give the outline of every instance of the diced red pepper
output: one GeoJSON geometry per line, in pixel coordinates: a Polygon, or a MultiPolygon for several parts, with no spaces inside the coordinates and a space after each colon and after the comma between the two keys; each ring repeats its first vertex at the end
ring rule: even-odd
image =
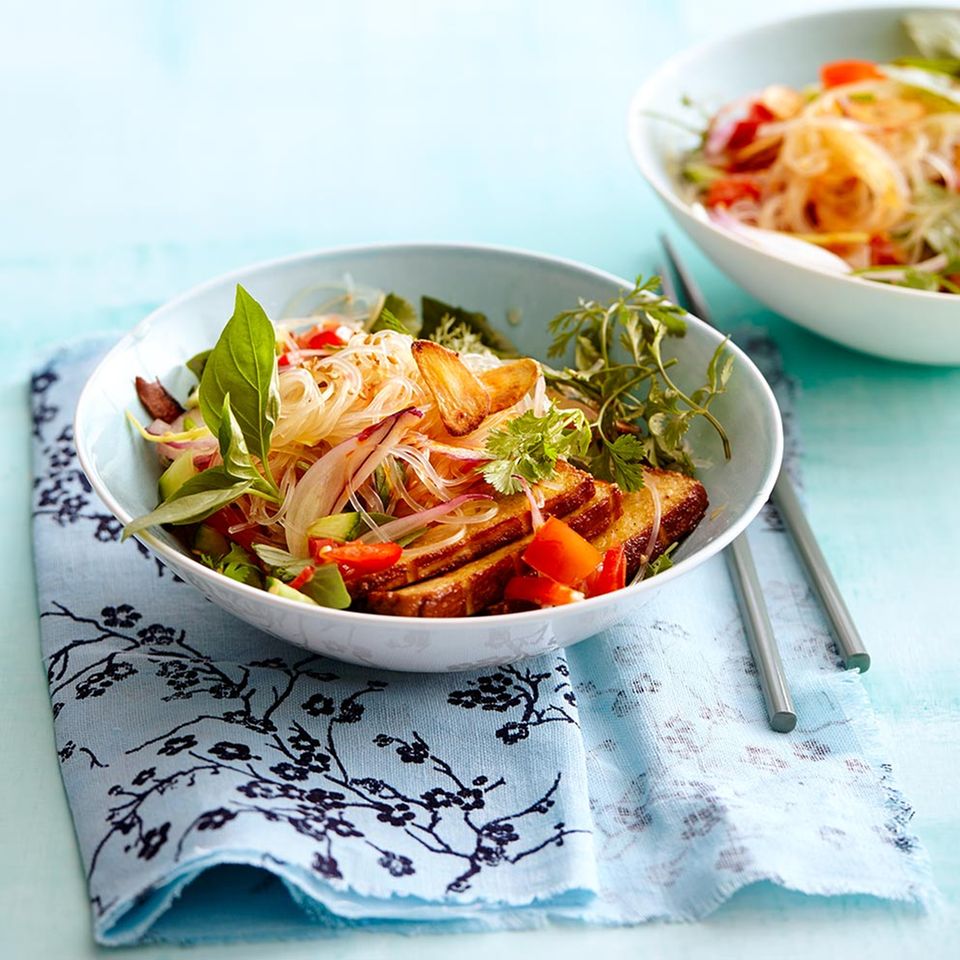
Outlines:
{"type": "Polygon", "coordinates": [[[526,575],[514,576],[507,584],[504,593],[504,599],[508,601],[526,601],[545,607],[563,605],[583,599],[583,594],[565,585],[545,577],[526,575]]]}
{"type": "Polygon", "coordinates": [[[235,505],[231,504],[223,508],[206,518],[204,522],[211,526],[226,538],[238,544],[246,550],[251,551],[254,544],[267,542],[257,526],[243,529],[231,533],[230,528],[246,522],[247,518],[235,505]]]}
{"type": "Polygon", "coordinates": [[[827,89],[838,86],[870,80],[884,79],[884,75],[872,61],[854,59],[831,62],[823,65],[820,71],[820,78],[823,87],[827,89]]]}
{"type": "Polygon", "coordinates": [[[325,349],[332,346],[342,346],[344,342],[334,328],[323,328],[315,327],[310,330],[298,336],[297,341],[301,348],[315,350],[325,349]]]}
{"type": "Polygon", "coordinates": [[[288,586],[294,589],[299,589],[313,578],[315,571],[315,567],[308,565],[291,581],[289,582],[288,586]]]}
{"type": "Polygon", "coordinates": [[[587,578],[587,585],[589,597],[597,596],[621,589],[626,585],[626,557],[623,545],[606,550],[600,566],[591,577],[587,578]]]}
{"type": "Polygon", "coordinates": [[[734,126],[726,145],[725,149],[731,151],[740,149],[751,143],[756,137],[760,126],[775,119],[773,112],[760,102],[754,102],[744,119],[737,122],[734,126]]]}
{"type": "Polygon", "coordinates": [[[898,244],[891,240],[887,234],[876,234],[870,238],[871,265],[875,266],[894,265],[901,265],[907,263],[909,259],[904,249],[898,244]]]}
{"type": "Polygon", "coordinates": [[[759,200],[761,195],[760,185],[755,178],[746,176],[717,179],[710,184],[704,202],[707,207],[730,206],[743,199],[759,200]]]}
{"type": "Polygon", "coordinates": [[[309,538],[309,548],[312,558],[319,563],[333,562],[343,567],[345,576],[373,573],[388,569],[397,563],[402,554],[402,546],[393,542],[369,544],[356,541],[343,544],[328,538],[309,538]]]}
{"type": "Polygon", "coordinates": [[[586,578],[597,566],[603,558],[596,548],[564,522],[551,516],[539,529],[522,555],[524,561],[531,567],[544,575],[568,586],[573,586],[586,578]]]}

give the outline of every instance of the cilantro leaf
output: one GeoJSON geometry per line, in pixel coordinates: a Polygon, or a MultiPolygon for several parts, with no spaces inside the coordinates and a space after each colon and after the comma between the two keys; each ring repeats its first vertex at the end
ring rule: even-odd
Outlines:
{"type": "Polygon", "coordinates": [[[611,462],[613,479],[624,490],[630,492],[642,489],[644,485],[643,466],[646,459],[646,449],[643,443],[636,436],[629,434],[624,434],[605,446],[611,462]]]}
{"type": "Polygon", "coordinates": [[[671,568],[674,564],[672,555],[677,547],[677,543],[675,542],[669,545],[666,550],[648,564],[645,574],[645,579],[661,573],[671,568]]]}
{"type": "Polygon", "coordinates": [[[262,587],[263,583],[261,573],[252,556],[241,547],[233,543],[228,553],[220,559],[215,568],[220,573],[239,582],[255,586],[262,587]]]}
{"type": "Polygon", "coordinates": [[[694,465],[684,437],[696,417],[704,417],[718,433],[725,457],[731,454],[728,437],[709,408],[715,398],[724,392],[733,370],[733,359],[722,343],[708,364],[704,386],[689,393],[682,392],[669,373],[676,360],[663,354],[665,342],[686,334],[686,312],[658,293],[659,279],[638,277],[633,288],[604,304],[582,299],[577,308],[558,314],[548,326],[554,337],[548,355],[558,357],[573,354],[573,366],[544,370],[549,386],[587,411],[594,438],[582,464],[600,479],[615,480],[630,489],[637,489],[640,463],[692,472],[694,465]]]}
{"type": "Polygon", "coordinates": [[[488,483],[500,492],[507,494],[519,492],[522,488],[521,478],[533,484],[552,476],[558,460],[563,457],[582,458],[586,453],[592,439],[589,425],[583,412],[577,409],[563,410],[553,406],[540,418],[532,411],[527,411],[498,430],[491,433],[487,440],[486,451],[493,459],[482,467],[482,472],[488,483]]]}

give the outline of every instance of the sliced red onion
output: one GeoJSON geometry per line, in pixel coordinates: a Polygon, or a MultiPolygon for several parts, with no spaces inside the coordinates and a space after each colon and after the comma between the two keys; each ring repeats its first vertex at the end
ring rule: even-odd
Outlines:
{"type": "Polygon", "coordinates": [[[392,541],[447,515],[467,502],[483,500],[493,501],[493,497],[485,494],[464,494],[436,506],[384,524],[361,536],[360,540],[365,543],[387,542],[392,541]]]}
{"type": "Polygon", "coordinates": [[[412,407],[387,417],[334,447],[312,465],[298,482],[288,500],[284,523],[287,544],[290,552],[299,557],[307,556],[307,528],[313,519],[339,512],[348,500],[351,490],[359,488],[391,451],[411,424],[422,417],[422,412],[412,407]]]}
{"type": "Polygon", "coordinates": [[[654,512],[654,516],[649,537],[640,558],[641,562],[637,572],[631,582],[635,583],[642,580],[658,540],[661,525],[662,513],[661,499],[656,484],[649,474],[645,474],[645,483],[651,494],[654,512]]]}
{"type": "Polygon", "coordinates": [[[538,530],[545,522],[541,510],[542,503],[538,503],[536,495],[527,480],[521,476],[515,475],[513,478],[519,482],[524,493],[526,495],[530,505],[532,525],[534,531],[538,530]]]}
{"type": "MultiPolygon", "coordinates": [[[[173,461],[183,450],[193,450],[196,456],[211,456],[219,450],[217,438],[209,434],[192,440],[158,442],[156,449],[161,458],[173,461]]],[[[183,414],[170,423],[155,418],[146,428],[147,432],[155,436],[188,432],[183,423],[188,418],[194,421],[194,429],[205,425],[199,410],[192,410],[183,414]]]]}
{"type": "Polygon", "coordinates": [[[752,95],[743,97],[723,107],[715,116],[708,130],[707,137],[704,147],[704,153],[707,158],[715,158],[723,153],[737,124],[746,118],[756,97],[752,95]]]}

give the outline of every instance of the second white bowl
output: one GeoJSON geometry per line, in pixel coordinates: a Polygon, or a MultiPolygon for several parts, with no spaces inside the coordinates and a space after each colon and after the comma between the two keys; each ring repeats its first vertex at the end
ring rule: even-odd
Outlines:
{"type": "Polygon", "coordinates": [[[777,82],[799,87],[816,80],[820,65],[833,60],[862,59],[884,62],[912,51],[900,22],[906,9],[890,7],[833,11],[783,20],[689,49],[664,63],[635,94],[629,110],[628,133],[632,153],[644,176],[659,195],[676,221],[713,261],[756,298],[793,321],[825,337],[861,351],[893,360],[940,365],[960,365],[960,296],[897,287],[853,277],[835,275],[770,254],[742,238],[696,216],[684,195],[679,169],[681,155],[697,142],[695,135],[660,117],[671,116],[689,124],[692,114],[681,106],[684,96],[711,109],[777,82]]]}

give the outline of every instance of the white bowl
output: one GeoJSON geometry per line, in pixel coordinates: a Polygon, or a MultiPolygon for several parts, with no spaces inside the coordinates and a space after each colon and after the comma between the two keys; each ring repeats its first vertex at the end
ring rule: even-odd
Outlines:
{"type": "Polygon", "coordinates": [[[684,95],[712,111],[725,103],[778,82],[799,87],[816,80],[821,63],[852,58],[882,62],[912,51],[900,21],[906,9],[889,7],[844,10],[802,16],[762,26],[689,49],[665,62],[635,93],[629,109],[628,134],[631,151],[643,174],[659,195],[676,221],[715,263],[763,303],[802,326],[854,349],[894,360],[941,365],[960,365],[960,296],[909,289],[823,271],[766,253],[738,236],[695,216],[683,195],[678,158],[697,141],[694,135],[652,113],[680,118],[689,123],[693,115],[680,104],[684,95]]]}
{"type": "MultiPolygon", "coordinates": [[[[108,353],[82,390],[74,429],[80,461],[96,492],[123,523],[155,507],[158,468],[155,455],[123,420],[125,411],[138,409],[133,376],[158,377],[175,392],[187,389],[191,379],[182,362],[214,342],[232,310],[235,284],[240,281],[274,318],[295,293],[317,282],[340,281],[348,273],[357,281],[395,291],[417,303],[423,293],[483,311],[501,327],[509,311],[520,311],[521,324],[504,328],[523,352],[543,358],[548,344],[547,321],[582,296],[605,300],[632,285],[610,274],[556,258],[496,248],[442,245],[399,245],[350,248],[300,255],[249,267],[200,286],[152,313],[108,353]]],[[[692,441],[717,461],[700,474],[712,502],[708,516],[683,545],[672,570],[623,591],[560,608],[478,618],[410,619],[306,606],[227,579],[193,560],[170,532],[157,529],[139,538],[169,567],[224,609],[268,632],[320,654],[386,669],[443,672],[513,661],[581,641],[635,612],[653,593],[686,574],[731,541],[757,513],[770,493],[782,456],[780,414],[768,385],[748,358],[731,345],[737,360],[729,391],[712,407],[731,435],[734,457],[725,463],[710,427],[696,425],[692,441]]],[[[688,390],[701,377],[721,335],[692,317],[686,337],[669,346],[682,361],[674,374],[688,390]]]]}

